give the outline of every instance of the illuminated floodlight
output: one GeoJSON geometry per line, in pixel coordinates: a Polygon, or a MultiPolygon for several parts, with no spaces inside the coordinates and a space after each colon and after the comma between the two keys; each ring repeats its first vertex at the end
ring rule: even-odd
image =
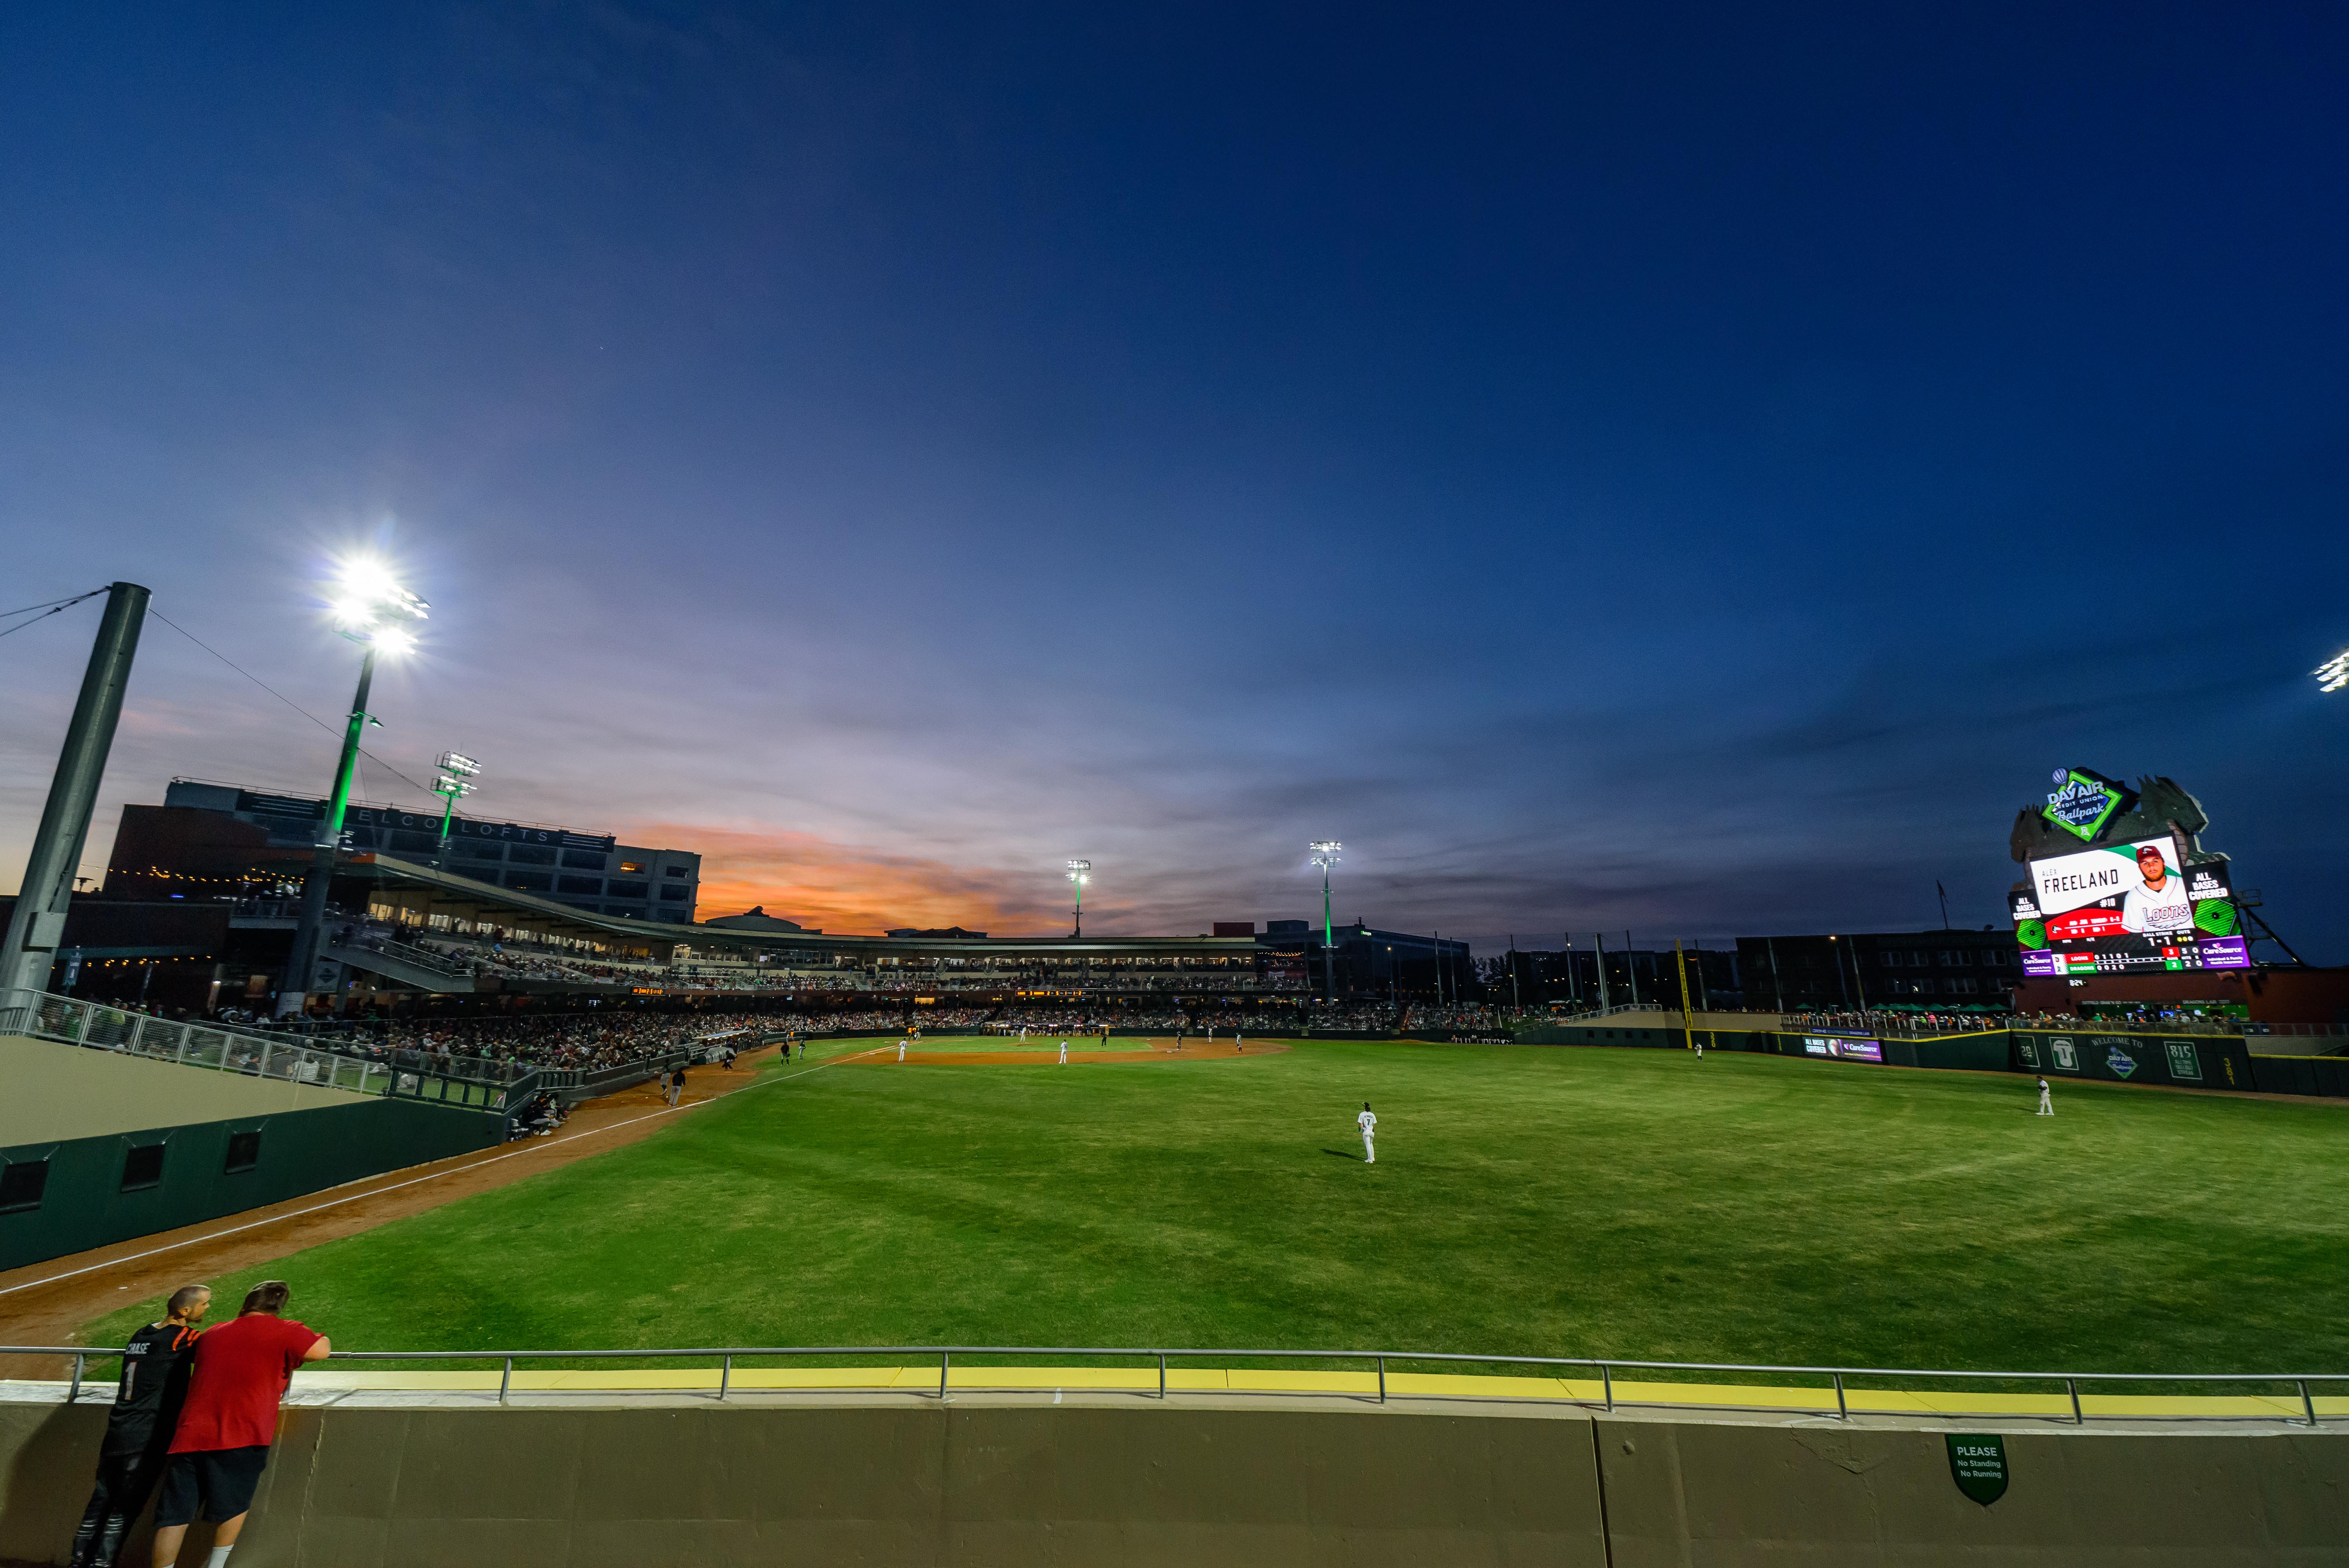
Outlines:
{"type": "Polygon", "coordinates": [[[339,634],[348,638],[397,655],[414,646],[414,636],[404,629],[403,624],[428,619],[429,603],[399,585],[384,565],[371,558],[360,557],[345,562],[338,570],[329,608],[339,634]]]}
{"type": "Polygon", "coordinates": [[[2319,680],[2321,691],[2329,693],[2349,687],[2349,650],[2344,650],[2313,672],[2319,680]]]}
{"type": "Polygon", "coordinates": [[[435,766],[445,772],[461,779],[476,776],[481,771],[481,765],[475,760],[451,750],[443,752],[436,760],[435,766]]]}
{"type": "Polygon", "coordinates": [[[1081,885],[1089,882],[1090,861],[1073,860],[1067,862],[1067,880],[1081,885]]]}
{"type": "Polygon", "coordinates": [[[1339,862],[1340,858],[1338,852],[1342,847],[1339,841],[1313,841],[1309,846],[1312,851],[1310,862],[1317,867],[1326,870],[1339,862]]]}
{"type": "Polygon", "coordinates": [[[1324,892],[1324,944],[1325,990],[1329,1003],[1335,1006],[1333,944],[1333,932],[1331,924],[1330,869],[1340,861],[1338,851],[1343,847],[1338,841],[1317,841],[1310,843],[1310,863],[1323,871],[1324,892]]]}

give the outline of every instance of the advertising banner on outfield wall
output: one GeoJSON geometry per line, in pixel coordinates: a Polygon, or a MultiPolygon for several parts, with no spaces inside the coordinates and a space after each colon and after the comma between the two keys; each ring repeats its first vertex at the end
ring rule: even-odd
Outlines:
{"type": "Polygon", "coordinates": [[[2197,1088],[2249,1089],[2253,1087],[2241,1041],[2224,1037],[2120,1034],[2093,1030],[2044,1032],[2017,1030],[2011,1034],[2015,1069],[2056,1078],[2067,1077],[2197,1088]]]}

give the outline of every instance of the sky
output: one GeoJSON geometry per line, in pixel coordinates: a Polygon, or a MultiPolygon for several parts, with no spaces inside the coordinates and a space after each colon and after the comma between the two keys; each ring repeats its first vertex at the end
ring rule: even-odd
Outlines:
{"type": "MultiPolygon", "coordinates": [[[[474,810],[704,853],[704,916],[754,905],[836,932],[953,923],[1008,934],[1066,929],[1065,860],[1091,859],[1087,931],[1146,935],[1320,913],[1309,840],[1342,840],[1333,914],[1479,945],[1930,927],[2003,923],[2010,822],[2067,765],[2184,784],[2270,920],[2311,960],[2349,961],[2349,858],[2336,792],[2349,753],[2349,694],[2320,695],[2309,670],[2347,645],[2349,15],[2332,5],[1253,6],[450,5],[390,6],[15,5],[0,15],[0,611],[127,579],[155,594],[84,868],[102,872],[118,811],[184,776],[322,794],[358,658],[318,612],[336,560],[376,552],[433,606],[419,652],[378,677],[365,798],[417,804],[444,748],[483,761],[474,810]]],[[[96,621],[96,599],[0,637],[0,887],[19,876],[96,621]]]]}

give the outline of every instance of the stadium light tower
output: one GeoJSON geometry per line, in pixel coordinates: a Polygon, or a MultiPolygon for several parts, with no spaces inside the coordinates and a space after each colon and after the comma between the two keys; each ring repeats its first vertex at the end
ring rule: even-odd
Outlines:
{"type": "Polygon", "coordinates": [[[1067,862],[1067,879],[1075,885],[1076,898],[1073,937],[1081,938],[1081,901],[1082,888],[1089,880],[1090,861],[1083,860],[1071,860],[1067,862]]]}
{"type": "Polygon", "coordinates": [[[443,753],[436,759],[436,767],[442,771],[432,786],[434,792],[444,797],[444,810],[436,852],[435,870],[444,870],[448,843],[450,834],[454,806],[458,799],[476,788],[470,780],[481,773],[481,764],[451,749],[443,753]]]}
{"type": "Polygon", "coordinates": [[[282,1018],[301,1010],[314,979],[327,895],[365,726],[378,722],[366,711],[378,654],[399,655],[413,649],[415,639],[409,626],[427,618],[428,603],[398,584],[381,562],[360,556],[342,564],[329,612],[337,633],[366,649],[332,790],[305,888],[303,910],[275,1012],[282,1018]]]}
{"type": "Polygon", "coordinates": [[[2345,650],[2317,668],[2313,673],[2320,682],[2320,690],[2327,693],[2338,691],[2349,686],[2349,650],[2345,650]]]}
{"type": "Polygon", "coordinates": [[[1324,882],[1325,923],[1324,956],[1325,962],[1325,990],[1329,1003],[1334,1007],[1335,998],[1334,991],[1333,937],[1330,908],[1330,870],[1340,861],[1339,851],[1342,846],[1337,841],[1318,841],[1311,843],[1311,863],[1322,870],[1324,882]]]}

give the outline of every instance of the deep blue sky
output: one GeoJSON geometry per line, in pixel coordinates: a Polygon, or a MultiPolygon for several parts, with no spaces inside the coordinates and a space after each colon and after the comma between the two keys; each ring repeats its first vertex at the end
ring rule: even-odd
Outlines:
{"type": "MultiPolygon", "coordinates": [[[[1059,861],[1089,854],[1100,930],[1182,931],[1314,909],[1307,838],[1347,841],[1337,914],[1499,942],[1602,925],[1655,937],[1935,924],[1937,877],[1961,924],[2001,919],[2009,820],[2064,764],[2172,775],[2202,797],[2244,882],[2312,958],[2349,958],[2339,779],[2349,758],[2349,695],[2322,699],[2305,672],[2346,643],[2349,23],[2337,6],[1233,9],[411,5],[379,8],[15,5],[0,17],[0,485],[8,608],[121,576],[154,586],[160,610],[319,715],[346,703],[354,656],[318,624],[314,582],[334,551],[380,540],[436,608],[427,655],[384,685],[376,748],[415,778],[448,745],[490,764],[480,810],[705,848],[718,911],[752,902],[842,930],[911,919],[1044,931],[1063,918],[1059,861]]],[[[89,861],[101,862],[115,809],[180,774],[323,789],[332,739],[159,625],[150,627],[89,861]]],[[[0,642],[0,879],[17,874],[92,622],[86,609],[0,642]]]]}

